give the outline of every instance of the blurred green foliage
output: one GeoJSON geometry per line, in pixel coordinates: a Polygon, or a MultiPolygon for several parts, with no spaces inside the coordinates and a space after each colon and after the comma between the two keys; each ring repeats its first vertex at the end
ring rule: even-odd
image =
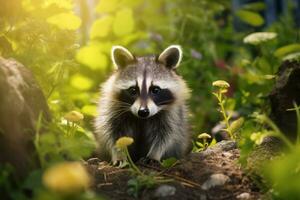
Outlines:
{"type": "MultiPolygon", "coordinates": [[[[37,136],[35,142],[42,168],[31,173],[25,182],[20,183],[13,178],[13,170],[9,165],[1,166],[0,186],[5,192],[13,191],[9,197],[13,199],[29,199],[34,195],[38,199],[64,199],[48,191],[40,184],[43,170],[57,162],[68,160],[80,160],[88,157],[96,146],[92,133],[92,121],[96,113],[96,103],[99,95],[98,88],[113,70],[110,59],[110,50],[113,45],[124,45],[136,55],[159,53],[170,44],[179,44],[183,46],[184,56],[179,71],[192,90],[192,97],[189,103],[191,108],[191,123],[193,127],[193,133],[206,132],[210,133],[213,126],[222,119],[215,108],[217,103],[212,96],[212,82],[221,79],[228,81],[231,85],[227,93],[226,110],[237,113],[245,118],[245,123],[240,133],[239,140],[244,160],[257,141],[268,133],[265,126],[255,122],[255,118],[251,117],[253,112],[268,113],[270,108],[266,100],[268,94],[276,78],[275,74],[280,64],[284,60],[299,58],[300,54],[299,33],[292,18],[292,12],[288,12],[272,25],[263,29],[264,33],[255,33],[265,22],[261,14],[266,8],[264,3],[247,4],[238,10],[232,10],[230,1],[218,0],[214,1],[204,0],[165,0],[157,1],[135,0],[100,0],[92,10],[88,10],[87,1],[59,0],[0,0],[0,56],[15,58],[33,71],[44,92],[53,115],[52,123],[41,122],[47,134],[37,136]],[[84,120],[79,123],[67,122],[62,116],[72,110],[77,110],[84,114],[84,120]],[[244,32],[235,32],[233,25],[233,17],[238,18],[250,27],[244,32]],[[32,195],[25,195],[24,189],[35,190],[32,195]],[[90,21],[83,13],[89,13],[95,17],[90,21]],[[73,11],[81,11],[80,16],[73,11]],[[263,133],[257,135],[253,136],[253,133],[263,133]]],[[[277,196],[291,199],[299,195],[296,180],[289,189],[283,185],[290,180],[299,167],[295,158],[299,150],[298,145],[284,159],[277,161],[269,172],[270,181],[274,183],[274,191],[277,196]]],[[[87,192],[76,198],[81,199],[98,199],[92,193],[87,192]]]]}
{"type": "Polygon", "coordinates": [[[299,186],[300,182],[300,164],[299,166],[300,161],[299,156],[300,150],[298,145],[292,152],[282,156],[274,160],[268,164],[265,170],[265,174],[266,178],[272,186],[273,188],[271,191],[274,199],[298,199],[300,196],[299,186]]]}

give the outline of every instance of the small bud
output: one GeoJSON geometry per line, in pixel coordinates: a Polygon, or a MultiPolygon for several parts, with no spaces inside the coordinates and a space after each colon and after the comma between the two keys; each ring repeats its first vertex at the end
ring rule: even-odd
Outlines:
{"type": "Polygon", "coordinates": [[[198,135],[198,138],[201,139],[208,139],[212,137],[208,134],[206,133],[202,133],[198,135]]]}
{"type": "Polygon", "coordinates": [[[78,122],[84,119],[83,113],[82,115],[80,112],[76,111],[72,111],[68,113],[64,116],[65,119],[71,122],[78,122]]]}
{"type": "Polygon", "coordinates": [[[232,134],[233,133],[234,133],[238,131],[242,126],[244,122],[244,118],[242,117],[236,120],[231,123],[229,128],[228,128],[232,134]]]}
{"type": "Polygon", "coordinates": [[[253,117],[254,117],[256,121],[262,124],[266,122],[268,118],[267,118],[265,114],[260,114],[256,112],[254,114],[253,112],[253,117]]]}
{"type": "Polygon", "coordinates": [[[134,142],[133,138],[124,136],[124,137],[119,138],[116,142],[116,147],[122,149],[123,149],[130,145],[134,142]]]}
{"type": "Polygon", "coordinates": [[[217,80],[218,81],[214,81],[212,84],[213,86],[218,87],[224,89],[231,87],[229,86],[231,85],[227,82],[223,80],[217,80]]]}
{"type": "Polygon", "coordinates": [[[66,163],[61,163],[53,166],[46,170],[42,178],[44,185],[49,189],[53,191],[68,194],[80,192],[85,189],[87,189],[90,183],[90,179],[89,175],[84,167],[81,163],[77,162],[64,162],[66,163]]]}

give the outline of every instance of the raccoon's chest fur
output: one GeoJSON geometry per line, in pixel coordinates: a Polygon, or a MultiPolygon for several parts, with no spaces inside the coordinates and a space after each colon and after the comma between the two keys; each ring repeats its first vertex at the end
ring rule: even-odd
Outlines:
{"type": "Polygon", "coordinates": [[[168,111],[162,111],[154,116],[150,118],[146,119],[141,119],[136,117],[132,113],[128,112],[117,118],[110,119],[110,128],[112,135],[113,139],[116,140],[123,136],[129,136],[134,139],[134,143],[129,147],[129,151],[131,156],[134,161],[136,161],[141,158],[146,157],[150,152],[151,147],[154,145],[162,145],[167,142],[165,141],[172,131],[173,132],[172,128],[168,122],[168,111]]]}

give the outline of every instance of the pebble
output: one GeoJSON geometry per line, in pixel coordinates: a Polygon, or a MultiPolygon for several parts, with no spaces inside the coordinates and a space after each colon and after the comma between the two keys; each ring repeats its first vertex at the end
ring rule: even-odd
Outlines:
{"type": "Polygon", "coordinates": [[[207,199],[206,195],[202,194],[200,196],[200,200],[207,200],[207,199]]]}
{"type": "Polygon", "coordinates": [[[231,179],[227,176],[223,174],[212,174],[209,178],[209,179],[205,181],[201,187],[204,190],[208,190],[213,187],[217,186],[221,186],[223,185],[231,179]]]}
{"type": "Polygon", "coordinates": [[[217,143],[219,148],[223,151],[227,151],[232,150],[237,148],[237,143],[234,141],[230,140],[226,141],[224,140],[222,141],[218,143],[217,143]]]}
{"type": "Polygon", "coordinates": [[[175,195],[176,189],[174,186],[166,185],[162,185],[160,186],[155,190],[154,195],[154,196],[158,198],[159,197],[165,197],[175,195]]]}
{"type": "Polygon", "coordinates": [[[236,196],[237,199],[246,200],[250,199],[251,197],[251,195],[249,193],[245,192],[243,193],[242,193],[236,196]]]}

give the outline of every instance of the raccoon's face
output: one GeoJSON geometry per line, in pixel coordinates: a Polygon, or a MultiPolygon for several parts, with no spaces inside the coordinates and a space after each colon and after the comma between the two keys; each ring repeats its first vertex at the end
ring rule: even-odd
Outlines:
{"type": "Polygon", "coordinates": [[[175,73],[175,69],[181,61],[182,53],[180,46],[172,45],[166,49],[158,56],[154,56],[134,57],[126,48],[119,46],[112,47],[112,59],[114,64],[117,68],[116,78],[114,83],[115,93],[115,97],[120,104],[124,107],[126,107],[136,116],[142,118],[148,118],[156,114],[160,111],[174,105],[184,97],[185,93],[182,79],[175,73]]]}

